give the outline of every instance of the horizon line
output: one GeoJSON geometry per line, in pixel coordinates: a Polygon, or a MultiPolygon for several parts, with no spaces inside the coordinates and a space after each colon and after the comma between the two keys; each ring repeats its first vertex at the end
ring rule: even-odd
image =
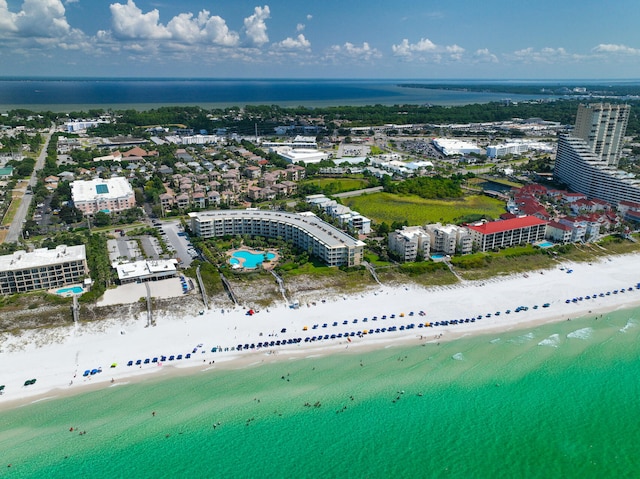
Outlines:
{"type": "Polygon", "coordinates": [[[0,81],[26,81],[30,80],[43,81],[94,81],[98,80],[111,81],[230,81],[244,81],[248,82],[255,81],[279,81],[283,82],[292,81],[321,81],[325,82],[336,81],[366,81],[375,82],[400,81],[407,82],[411,81],[434,82],[502,82],[506,83],[517,82],[525,82],[529,83],[544,82],[640,82],[640,78],[453,78],[377,78],[355,77],[293,77],[289,78],[279,77],[193,77],[187,76],[183,77],[159,76],[138,77],[124,76],[80,76],[34,75],[0,75],[0,81]]]}

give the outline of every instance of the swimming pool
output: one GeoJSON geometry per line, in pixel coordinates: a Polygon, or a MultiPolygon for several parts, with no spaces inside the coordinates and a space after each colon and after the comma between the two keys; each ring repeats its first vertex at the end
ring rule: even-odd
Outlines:
{"type": "Polygon", "coordinates": [[[58,289],[55,294],[62,295],[77,294],[81,294],[85,291],[82,287],[78,286],[72,286],[74,287],[69,287],[58,289]]]}
{"type": "Polygon", "coordinates": [[[442,259],[446,256],[442,254],[433,254],[432,256],[431,254],[431,259],[435,260],[440,259],[442,259]]]}
{"type": "Polygon", "coordinates": [[[543,241],[545,242],[538,243],[537,246],[539,246],[541,248],[549,248],[554,246],[554,243],[552,243],[548,241],[543,241]]]}
{"type": "Polygon", "coordinates": [[[265,260],[272,260],[277,256],[273,253],[268,252],[266,253],[254,253],[247,251],[243,250],[241,251],[237,251],[232,254],[232,258],[229,260],[230,264],[235,265],[243,264],[241,265],[247,269],[254,269],[265,260]]]}

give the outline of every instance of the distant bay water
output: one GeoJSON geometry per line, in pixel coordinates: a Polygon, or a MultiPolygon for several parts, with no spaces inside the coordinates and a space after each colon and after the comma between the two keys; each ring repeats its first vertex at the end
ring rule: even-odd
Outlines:
{"type": "Polygon", "coordinates": [[[418,104],[457,105],[498,101],[507,98],[518,100],[549,98],[548,95],[526,95],[456,90],[405,88],[399,85],[422,82],[398,80],[251,80],[181,79],[0,79],[0,111],[22,108],[34,111],[76,111],[94,108],[109,109],[148,109],[171,105],[197,105],[208,108],[264,104],[268,105],[317,107],[322,106],[418,104]]]}

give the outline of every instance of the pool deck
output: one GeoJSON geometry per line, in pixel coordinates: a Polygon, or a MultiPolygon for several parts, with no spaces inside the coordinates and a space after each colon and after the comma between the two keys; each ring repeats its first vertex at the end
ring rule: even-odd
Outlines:
{"type": "Polygon", "coordinates": [[[269,270],[273,269],[279,259],[279,253],[275,250],[266,250],[262,251],[246,248],[239,248],[230,250],[226,253],[229,258],[228,262],[231,264],[232,268],[239,270],[239,269],[252,270],[258,269],[258,265],[261,265],[262,269],[269,270]],[[245,260],[244,258],[233,256],[234,254],[239,252],[245,252],[254,255],[265,255],[265,259],[268,253],[274,254],[274,258],[257,263],[256,267],[250,268],[244,266],[245,260]],[[239,262],[236,264],[232,264],[231,261],[232,258],[239,262]]]}
{"type": "Polygon", "coordinates": [[[48,293],[53,294],[64,297],[71,297],[75,295],[82,295],[85,291],[84,287],[80,285],[73,285],[60,288],[48,290],[48,293]]]}

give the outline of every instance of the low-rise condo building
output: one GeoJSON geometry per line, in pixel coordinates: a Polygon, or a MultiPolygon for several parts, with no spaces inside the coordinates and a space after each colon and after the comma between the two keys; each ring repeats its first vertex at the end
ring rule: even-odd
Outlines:
{"type": "Polygon", "coordinates": [[[429,257],[430,251],[430,236],[421,226],[405,227],[403,229],[390,232],[388,236],[388,244],[389,250],[397,255],[403,262],[414,262],[417,258],[418,254],[422,254],[423,258],[429,257]]]}
{"type": "Polygon", "coordinates": [[[496,249],[523,244],[536,242],[544,239],[545,235],[547,222],[540,219],[534,216],[525,216],[511,219],[481,223],[473,224],[467,226],[471,233],[474,245],[476,249],[483,252],[496,249]]]}
{"type": "Polygon", "coordinates": [[[86,181],[74,181],[71,185],[71,192],[74,205],[85,215],[91,216],[100,211],[108,213],[117,213],[136,207],[134,191],[126,178],[122,177],[114,177],[107,179],[96,178],[86,181]]]}
{"type": "Polygon", "coordinates": [[[21,293],[38,290],[64,287],[64,286],[82,283],[88,272],[86,260],[86,251],[84,245],[68,246],[61,245],[54,249],[37,249],[32,252],[17,251],[9,255],[0,256],[0,294],[8,294],[21,293]]]}
{"type": "Polygon", "coordinates": [[[357,266],[361,264],[363,259],[363,251],[365,243],[356,239],[313,215],[304,215],[285,212],[247,209],[248,210],[221,210],[189,213],[192,233],[203,238],[242,235],[259,236],[273,238],[280,238],[286,241],[290,241],[299,248],[321,259],[329,266],[357,266]]]}

